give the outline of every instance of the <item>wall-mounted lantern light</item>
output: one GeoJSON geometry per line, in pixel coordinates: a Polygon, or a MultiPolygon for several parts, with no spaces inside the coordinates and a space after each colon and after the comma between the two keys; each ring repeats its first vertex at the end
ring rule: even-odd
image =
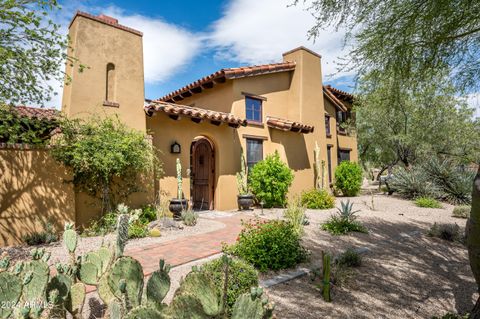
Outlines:
{"type": "Polygon", "coordinates": [[[182,153],[181,152],[181,145],[179,144],[175,141],[172,145],[171,143],[171,153],[176,154],[182,153]]]}

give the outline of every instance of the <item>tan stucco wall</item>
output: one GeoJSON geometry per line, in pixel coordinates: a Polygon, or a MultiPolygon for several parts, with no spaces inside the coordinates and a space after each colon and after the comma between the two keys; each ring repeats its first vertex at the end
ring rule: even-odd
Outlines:
{"type": "Polygon", "coordinates": [[[75,222],[75,197],[72,183],[66,182],[73,178],[64,168],[56,163],[45,150],[23,150],[1,149],[0,154],[0,246],[19,244],[22,240],[22,236],[34,232],[42,231],[44,223],[51,222],[58,231],[62,230],[65,222],[75,222]]]}
{"type": "Polygon", "coordinates": [[[71,83],[64,87],[62,110],[69,118],[85,118],[116,114],[129,126],[145,133],[145,116],[142,108],[144,101],[143,45],[141,36],[77,15],[70,28],[69,33],[71,44],[68,54],[79,60],[74,67],[67,64],[66,71],[71,77],[71,83]],[[109,101],[119,103],[119,107],[104,106],[103,103],[106,99],[106,68],[108,63],[113,63],[115,67],[115,101],[109,101]],[[79,62],[89,67],[80,73],[78,69],[79,62]]]}
{"type": "Polygon", "coordinates": [[[327,144],[333,144],[332,153],[332,175],[337,165],[337,146],[351,149],[351,160],[356,161],[358,156],[355,137],[336,135],[335,108],[324,99],[322,87],[321,58],[304,50],[296,50],[284,56],[284,61],[296,61],[296,68],[294,72],[285,72],[231,80],[178,102],[184,105],[191,105],[234,114],[245,119],[245,96],[242,92],[259,95],[267,99],[262,103],[264,124],[268,115],[301,122],[315,127],[314,133],[308,134],[286,132],[269,128],[265,125],[252,125],[233,129],[223,124],[217,127],[208,123],[196,124],[186,118],[175,122],[163,113],[147,120],[147,128],[154,132],[154,144],[165,153],[161,158],[165,163],[165,176],[160,182],[160,187],[172,195],[176,193],[175,164],[175,156],[169,153],[170,146],[175,140],[182,145],[181,160],[184,166],[183,173],[185,178],[183,190],[188,198],[190,196],[189,187],[190,183],[185,171],[190,162],[190,145],[195,136],[204,135],[210,137],[217,147],[216,152],[216,176],[215,209],[233,209],[237,207],[236,198],[237,192],[235,174],[240,169],[239,148],[246,148],[246,136],[253,136],[264,139],[263,146],[264,157],[278,151],[281,157],[294,172],[294,180],[289,192],[289,196],[294,196],[307,189],[314,187],[314,150],[316,141],[321,149],[321,158],[327,166],[327,144]],[[325,110],[332,115],[331,122],[332,137],[327,139],[324,120],[325,110]]]}
{"type": "Polygon", "coordinates": [[[215,186],[214,201],[215,209],[220,209],[225,210],[237,208],[236,197],[237,191],[235,173],[240,170],[240,161],[235,159],[240,159],[240,146],[236,130],[224,124],[216,127],[208,122],[204,122],[197,124],[187,118],[183,118],[179,120],[173,120],[163,113],[159,113],[147,119],[147,126],[153,136],[153,142],[155,147],[163,152],[160,157],[163,163],[164,175],[160,180],[156,182],[156,190],[158,194],[161,191],[167,194],[168,198],[176,197],[177,186],[176,173],[176,158],[180,158],[182,166],[183,186],[183,191],[188,200],[190,197],[190,178],[187,174],[187,171],[190,167],[190,149],[192,141],[197,137],[204,136],[214,143],[215,161],[215,186]],[[180,154],[170,154],[170,145],[175,141],[180,144],[182,149],[180,154]]]}

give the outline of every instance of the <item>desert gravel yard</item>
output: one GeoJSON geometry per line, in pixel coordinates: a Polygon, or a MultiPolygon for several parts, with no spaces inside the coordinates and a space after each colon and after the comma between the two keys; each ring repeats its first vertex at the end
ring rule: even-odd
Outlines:
{"type": "MultiPolygon", "coordinates": [[[[308,210],[307,215],[311,224],[305,227],[304,246],[312,252],[309,263],[302,266],[313,268],[321,265],[321,254],[322,250],[337,254],[350,247],[358,248],[367,247],[368,251],[364,253],[362,266],[353,270],[353,277],[342,287],[333,287],[332,292],[333,303],[324,302],[312,280],[306,276],[269,288],[268,293],[270,299],[276,303],[276,308],[279,318],[430,318],[435,315],[442,315],[449,311],[463,313],[471,309],[477,297],[475,281],[469,267],[467,250],[464,245],[426,236],[426,233],[433,223],[456,223],[464,230],[466,220],[451,217],[453,206],[444,204],[442,209],[419,208],[409,201],[384,195],[374,195],[374,211],[371,206],[371,196],[362,196],[350,199],[354,203],[354,209],[359,209],[358,220],[369,229],[369,234],[354,233],[346,236],[333,236],[320,229],[320,225],[336,210],[308,210]]],[[[264,217],[277,218],[281,216],[281,210],[264,210],[264,217]]],[[[347,198],[337,198],[337,207],[341,201],[347,198]]]]}

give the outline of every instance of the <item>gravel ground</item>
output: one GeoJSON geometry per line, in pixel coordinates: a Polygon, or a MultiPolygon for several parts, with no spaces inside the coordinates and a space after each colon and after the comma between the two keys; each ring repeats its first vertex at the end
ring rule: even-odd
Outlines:
{"type": "MultiPolygon", "coordinates": [[[[223,223],[209,219],[204,218],[200,216],[195,226],[188,227],[186,226],[182,229],[174,229],[162,230],[160,237],[148,237],[136,239],[132,239],[127,242],[126,249],[148,245],[157,244],[180,238],[214,231],[226,227],[223,223]]],[[[80,237],[76,252],[77,255],[81,255],[92,250],[95,250],[101,247],[102,243],[107,244],[114,242],[114,234],[105,236],[85,237],[80,237]]],[[[36,247],[44,247],[47,251],[51,252],[51,257],[48,264],[52,265],[58,262],[68,262],[69,258],[67,251],[60,242],[36,247]]],[[[7,252],[13,261],[23,260],[29,258],[29,253],[32,247],[26,246],[13,246],[11,247],[0,248],[0,256],[3,252],[7,252]]]]}
{"type": "MultiPolygon", "coordinates": [[[[426,232],[434,222],[447,223],[456,223],[464,230],[466,220],[451,217],[453,206],[445,204],[442,209],[419,208],[409,201],[385,195],[375,195],[373,199],[374,210],[371,205],[372,196],[367,195],[349,199],[354,203],[354,209],[360,209],[357,219],[369,229],[369,234],[356,233],[346,236],[332,236],[326,232],[320,230],[320,225],[336,210],[307,210],[307,215],[311,224],[305,227],[304,245],[311,251],[310,263],[301,266],[312,268],[320,266],[322,250],[336,254],[349,247],[367,247],[371,250],[364,255],[363,265],[354,271],[354,278],[344,287],[334,287],[333,292],[333,303],[324,302],[315,286],[307,276],[268,289],[269,298],[276,303],[277,314],[279,318],[430,318],[434,315],[442,315],[449,311],[463,313],[471,309],[477,297],[476,286],[469,265],[466,247],[461,244],[448,242],[425,236],[426,232]]],[[[282,210],[264,210],[263,218],[281,218],[282,210]]],[[[253,213],[263,216],[258,210],[253,213]]],[[[338,204],[346,198],[339,198],[338,204]]]]}

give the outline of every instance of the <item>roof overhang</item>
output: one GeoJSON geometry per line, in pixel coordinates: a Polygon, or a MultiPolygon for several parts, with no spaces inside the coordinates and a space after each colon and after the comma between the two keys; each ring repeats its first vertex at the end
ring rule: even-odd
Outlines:
{"type": "Polygon", "coordinates": [[[314,126],[309,125],[298,122],[293,121],[291,120],[268,116],[266,122],[267,126],[274,129],[278,129],[284,131],[289,131],[302,133],[306,134],[311,133],[314,131],[314,126]]]}
{"type": "Polygon", "coordinates": [[[230,113],[220,112],[201,108],[188,106],[172,103],[160,101],[152,101],[144,107],[145,111],[148,116],[152,116],[156,112],[161,112],[166,114],[173,120],[178,120],[182,117],[190,118],[192,122],[199,124],[204,121],[208,121],[212,124],[218,126],[223,123],[224,123],[233,128],[236,128],[247,125],[247,120],[237,117],[230,113]]]}

